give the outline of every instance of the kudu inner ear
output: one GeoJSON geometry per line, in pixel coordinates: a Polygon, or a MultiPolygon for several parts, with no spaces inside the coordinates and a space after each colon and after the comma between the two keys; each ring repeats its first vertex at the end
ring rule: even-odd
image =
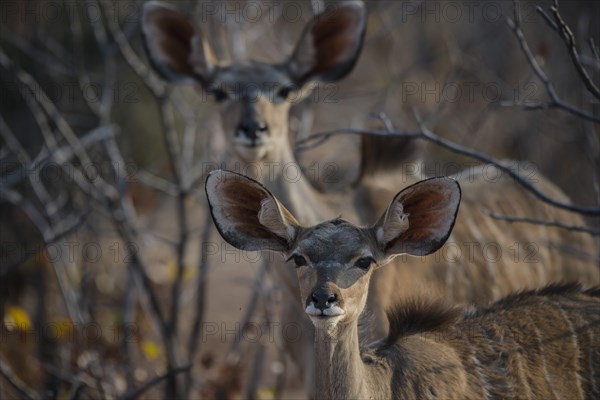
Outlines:
{"type": "Polygon", "coordinates": [[[152,1],[144,4],[142,16],[142,29],[144,44],[149,58],[152,65],[161,76],[173,83],[204,83],[208,78],[213,67],[213,62],[210,50],[200,37],[188,17],[165,3],[152,1]]]}
{"type": "Polygon", "coordinates": [[[296,230],[299,225],[296,220],[265,187],[250,178],[228,171],[213,171],[207,178],[205,188],[212,216],[216,226],[223,238],[234,247],[244,250],[262,250],[287,251],[295,236],[296,230]]]}
{"type": "Polygon", "coordinates": [[[458,182],[449,178],[432,178],[413,185],[398,193],[374,228],[378,244],[387,256],[405,253],[413,255],[426,255],[436,251],[443,245],[449,236],[453,227],[459,207],[461,192],[458,182]]]}
{"type": "Polygon", "coordinates": [[[364,4],[360,1],[351,1],[330,9],[314,17],[312,21],[308,23],[294,52],[287,65],[290,74],[294,79],[296,84],[300,86],[310,81],[315,80],[329,82],[339,80],[351,71],[360,53],[362,47],[367,18],[364,4]]]}

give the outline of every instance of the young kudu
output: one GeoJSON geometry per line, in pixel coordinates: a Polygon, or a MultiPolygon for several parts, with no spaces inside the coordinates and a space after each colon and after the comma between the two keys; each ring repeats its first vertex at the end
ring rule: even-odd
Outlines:
{"type": "MultiPolygon", "coordinates": [[[[364,4],[358,1],[348,1],[325,11],[307,24],[291,56],[284,62],[271,64],[257,61],[220,65],[194,23],[187,16],[162,3],[149,1],[144,7],[142,26],[148,55],[156,70],[170,82],[195,85],[212,94],[220,104],[224,130],[230,161],[253,166],[253,170],[261,171],[257,179],[273,193],[305,224],[314,224],[343,213],[345,217],[367,221],[382,210],[394,194],[389,188],[399,185],[370,176],[376,162],[368,162],[367,153],[373,159],[382,158],[377,150],[386,145],[372,147],[374,142],[364,141],[362,180],[354,192],[325,195],[314,188],[306,178],[288,179],[284,169],[297,164],[288,135],[289,98],[307,94],[314,82],[332,82],[340,79],[350,72],[361,50],[367,20],[364,4]]],[[[442,253],[443,257],[410,258],[398,268],[384,270],[373,278],[367,307],[374,316],[375,335],[384,335],[387,330],[387,318],[382,310],[406,296],[435,292],[459,302],[484,301],[497,298],[519,288],[536,287],[553,280],[574,279],[597,283],[600,279],[597,267],[593,262],[565,254],[559,246],[573,242],[586,251],[594,246],[589,237],[542,226],[523,227],[495,221],[481,213],[482,208],[513,215],[518,214],[542,220],[561,220],[575,225],[583,224],[580,219],[539,203],[527,192],[508,179],[500,178],[491,182],[483,174],[464,174],[464,218],[459,220],[450,241],[461,255],[442,253]]],[[[312,386],[312,355],[313,329],[309,319],[297,307],[298,290],[293,271],[283,268],[274,268],[282,285],[294,293],[285,299],[281,319],[282,327],[292,323],[302,327],[302,340],[284,344],[303,374],[308,389],[312,386]]],[[[564,195],[538,175],[535,184],[556,198],[564,195]]],[[[419,176],[400,176],[404,186],[419,176]]],[[[412,161],[411,157],[398,159],[398,163],[412,161]]],[[[491,177],[497,177],[492,170],[485,170],[491,177]]],[[[407,151],[395,154],[407,157],[407,151]]],[[[245,197],[241,188],[237,196],[245,197]]]]}
{"type": "Polygon", "coordinates": [[[257,182],[236,174],[213,172],[207,179],[206,190],[215,224],[225,240],[240,249],[280,251],[295,264],[301,295],[301,305],[315,326],[316,380],[315,396],[320,399],[544,399],[548,398],[591,399],[600,395],[600,288],[583,291],[578,284],[551,285],[542,289],[513,294],[487,307],[461,309],[438,302],[413,299],[397,306],[389,313],[390,333],[386,338],[360,349],[358,319],[366,304],[371,276],[380,267],[388,263],[398,254],[418,256],[435,252],[445,243],[453,227],[460,200],[460,188],[457,182],[447,178],[435,178],[417,183],[398,193],[374,227],[360,228],[342,219],[332,220],[304,228],[268,190],[257,182]]]}

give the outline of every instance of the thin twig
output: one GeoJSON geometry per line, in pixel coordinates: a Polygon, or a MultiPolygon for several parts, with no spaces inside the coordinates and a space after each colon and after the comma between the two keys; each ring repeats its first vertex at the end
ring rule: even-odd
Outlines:
{"type": "Polygon", "coordinates": [[[122,398],[122,400],[134,400],[150,389],[154,386],[160,383],[164,380],[168,379],[178,374],[189,371],[188,370],[193,366],[190,364],[183,366],[174,368],[161,375],[158,376],[144,383],[144,385],[126,394],[122,398]]]}
{"type": "Polygon", "coordinates": [[[165,90],[165,86],[152,70],[140,58],[133,49],[129,41],[127,36],[121,29],[117,23],[118,19],[114,12],[114,6],[109,0],[101,0],[102,5],[106,16],[107,25],[110,32],[114,38],[122,55],[133,70],[142,80],[155,97],[159,97],[164,95],[165,90]]]}
{"type": "Polygon", "coordinates": [[[77,375],[73,376],[64,370],[64,368],[59,368],[53,365],[47,363],[43,363],[42,366],[45,372],[49,375],[53,376],[57,378],[61,381],[67,383],[71,385],[84,385],[85,388],[93,390],[94,392],[98,392],[94,398],[102,393],[102,389],[98,387],[94,379],[86,372],[82,372],[80,371],[77,375]]]}
{"type": "Polygon", "coordinates": [[[600,214],[600,208],[587,207],[574,205],[556,200],[542,192],[516,172],[511,168],[497,161],[489,155],[476,151],[464,146],[459,145],[436,135],[427,128],[420,119],[415,109],[415,116],[419,124],[424,137],[432,142],[459,154],[465,155],[494,166],[512,178],[516,182],[522,186],[544,202],[558,208],[586,215],[596,216],[600,214]]]}
{"type": "Polygon", "coordinates": [[[26,55],[30,57],[32,60],[48,69],[64,75],[70,76],[76,74],[76,68],[72,65],[68,64],[68,59],[58,57],[55,55],[33,46],[29,41],[25,40],[20,36],[9,30],[4,25],[0,25],[0,35],[6,43],[10,44],[26,55]]]}
{"type": "Polygon", "coordinates": [[[21,209],[28,217],[29,219],[35,226],[42,236],[46,243],[52,235],[52,229],[50,225],[33,204],[22,196],[21,193],[11,189],[2,189],[0,192],[0,198],[5,200],[21,209]]]}
{"type": "Polygon", "coordinates": [[[600,208],[595,208],[580,206],[562,202],[554,199],[542,192],[526,180],[522,178],[509,167],[505,165],[486,154],[455,143],[438,136],[424,126],[421,126],[421,132],[385,131],[372,131],[356,129],[339,129],[317,133],[310,136],[298,142],[297,149],[300,151],[305,151],[316,147],[332,137],[341,134],[390,136],[412,138],[426,140],[436,144],[453,152],[459,154],[493,165],[506,174],[542,201],[555,207],[563,209],[580,214],[594,216],[600,215],[600,208]]]}
{"type": "MultiPolygon", "coordinates": [[[[209,244],[212,231],[212,218],[208,205],[205,209],[204,228],[200,238],[200,258],[198,264],[198,274],[195,293],[196,295],[196,303],[194,311],[194,318],[187,348],[189,352],[189,361],[192,365],[195,359],[199,349],[199,345],[200,332],[204,317],[206,305],[205,304],[206,284],[209,266],[208,248],[206,244],[209,244]]],[[[189,392],[191,388],[192,379],[191,370],[186,376],[184,388],[184,396],[189,396],[189,392]]]]}
{"type": "MultiPolygon", "coordinates": [[[[66,145],[62,147],[56,147],[47,151],[43,151],[32,163],[5,175],[0,178],[0,190],[8,189],[17,184],[33,173],[37,173],[50,164],[59,166],[64,172],[66,177],[71,178],[79,187],[83,191],[99,202],[104,202],[107,196],[113,195],[112,187],[108,188],[104,191],[96,190],[93,183],[89,182],[78,168],[70,168],[66,163],[76,156],[76,152],[71,145],[66,145]]],[[[110,139],[114,134],[114,126],[101,126],[86,134],[79,140],[82,148],[87,148],[98,142],[110,139]]]]}
{"type": "MultiPolygon", "coordinates": [[[[162,96],[158,97],[159,113],[164,142],[167,149],[169,163],[177,188],[177,200],[178,239],[176,249],[176,275],[171,290],[171,296],[170,319],[167,325],[168,345],[167,350],[167,365],[169,369],[176,367],[177,361],[175,346],[176,337],[178,329],[181,294],[181,290],[185,268],[185,254],[189,235],[186,200],[188,196],[188,191],[186,187],[187,174],[181,163],[181,152],[177,142],[177,137],[174,127],[172,114],[169,112],[167,103],[169,90],[162,96]]],[[[167,394],[173,396],[178,395],[175,377],[168,377],[167,386],[167,394]]]]}
{"type": "Polygon", "coordinates": [[[121,321],[122,327],[120,348],[123,352],[123,358],[127,388],[129,390],[133,387],[135,381],[133,359],[133,344],[131,338],[132,337],[136,311],[135,304],[135,277],[131,269],[127,269],[126,286],[126,290],[121,321]]]}
{"type": "MultiPolygon", "coordinates": [[[[582,110],[562,100],[557,93],[554,86],[541,67],[535,58],[520,27],[520,16],[518,2],[515,0],[514,13],[514,19],[507,18],[506,22],[517,38],[522,51],[536,76],[543,84],[550,99],[550,102],[546,103],[524,104],[515,104],[523,107],[526,110],[534,110],[552,108],[559,108],[579,117],[596,122],[600,122],[600,117],[582,110]]],[[[508,103],[504,102],[500,105],[507,105],[508,103]]]]}
{"type": "Polygon", "coordinates": [[[337,135],[354,135],[361,136],[366,134],[376,136],[390,136],[410,138],[422,138],[422,132],[394,131],[388,131],[370,130],[350,128],[341,128],[328,131],[320,132],[299,140],[296,142],[295,151],[299,153],[314,149],[320,146],[328,140],[337,135]]]}
{"type": "MultiPolygon", "coordinates": [[[[39,170],[35,170],[33,174],[28,175],[29,182],[39,200],[39,202],[43,207],[45,212],[45,216],[53,222],[56,222],[57,217],[58,205],[51,197],[39,176],[39,170]]],[[[0,135],[3,137],[9,148],[16,156],[19,161],[23,166],[31,163],[31,159],[14,134],[2,116],[0,114],[0,135]]]]}
{"type": "Polygon", "coordinates": [[[559,29],[559,33],[568,49],[571,59],[583,82],[586,87],[591,94],[598,99],[600,99],[600,91],[590,77],[587,71],[582,65],[579,53],[577,49],[577,44],[573,32],[564,21],[560,13],[559,14],[558,0],[554,0],[554,4],[551,8],[554,18],[559,29]]]}
{"type": "Polygon", "coordinates": [[[387,115],[387,114],[383,112],[376,113],[378,114],[373,115],[373,117],[378,119],[383,123],[385,128],[387,132],[392,132],[394,129],[393,125],[390,119],[387,115]]]}
{"type": "Polygon", "coordinates": [[[9,384],[9,385],[15,389],[20,397],[26,399],[31,400],[40,399],[41,397],[24,383],[19,377],[15,375],[9,365],[0,359],[0,374],[9,384]]]}
{"type": "Polygon", "coordinates": [[[551,28],[556,32],[560,34],[559,29],[555,22],[547,13],[541,6],[536,6],[536,11],[541,15],[548,25],[551,28]]]}
{"type": "Polygon", "coordinates": [[[593,38],[590,37],[588,41],[588,43],[596,61],[599,62],[600,62],[600,54],[597,47],[596,46],[594,41],[593,38]]]}
{"type": "Polygon", "coordinates": [[[49,238],[47,242],[33,249],[28,249],[16,260],[10,264],[4,264],[0,270],[0,280],[14,269],[20,266],[24,262],[31,257],[32,254],[36,254],[44,249],[48,244],[56,242],[66,236],[79,229],[86,220],[87,214],[84,214],[78,218],[68,219],[65,220],[60,227],[54,227],[53,236],[49,238]]]}
{"type": "MultiPolygon", "coordinates": [[[[34,111],[34,118],[38,115],[45,120],[40,126],[47,125],[45,113],[50,117],[60,133],[73,148],[77,157],[82,164],[86,166],[92,164],[91,158],[85,149],[83,148],[74,131],[66,119],[60,112],[57,107],[52,101],[46,92],[33,76],[18,66],[0,49],[0,64],[9,71],[13,72],[18,81],[28,90],[19,91],[23,97],[27,102],[30,109],[34,111]],[[37,111],[40,106],[43,111],[37,111]],[[35,97],[32,93],[36,93],[35,97]]],[[[56,139],[44,138],[51,141],[46,143],[51,150],[56,147],[56,139]]]]}
{"type": "Polygon", "coordinates": [[[178,191],[177,186],[165,179],[161,177],[151,173],[145,170],[137,170],[135,176],[135,178],[139,179],[139,181],[150,187],[154,189],[170,196],[176,196],[178,191]]]}

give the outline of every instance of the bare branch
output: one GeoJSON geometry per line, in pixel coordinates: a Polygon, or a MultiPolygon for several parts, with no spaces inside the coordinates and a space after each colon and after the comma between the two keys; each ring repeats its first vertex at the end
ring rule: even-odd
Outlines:
{"type": "Polygon", "coordinates": [[[169,181],[163,178],[153,174],[145,170],[138,170],[136,173],[136,178],[137,178],[146,185],[156,190],[171,196],[177,196],[177,187],[169,181]]]}
{"type": "Polygon", "coordinates": [[[591,79],[587,71],[583,66],[581,62],[579,53],[577,49],[577,44],[573,33],[569,27],[564,21],[558,9],[558,0],[554,0],[554,4],[551,8],[554,18],[559,29],[559,33],[569,51],[570,57],[584,84],[591,94],[598,99],[600,99],[600,91],[591,79]]]}
{"type": "Polygon", "coordinates": [[[67,59],[57,57],[51,53],[45,52],[33,46],[30,42],[25,40],[21,37],[8,29],[2,24],[0,27],[0,36],[8,43],[16,48],[24,54],[30,57],[34,61],[48,69],[66,75],[75,75],[76,71],[74,66],[69,64],[67,59]]]}
{"type": "Polygon", "coordinates": [[[589,38],[588,43],[596,61],[599,62],[600,62],[600,55],[597,46],[596,46],[594,41],[593,38],[589,38]]]}
{"type": "Polygon", "coordinates": [[[298,142],[297,147],[297,151],[304,151],[312,149],[322,144],[333,136],[343,134],[362,135],[366,134],[384,136],[388,135],[398,137],[415,138],[429,141],[458,154],[472,158],[494,166],[509,176],[516,182],[532,193],[539,199],[544,202],[558,208],[585,215],[595,216],[600,215],[600,208],[594,208],[575,205],[559,201],[554,199],[542,192],[529,182],[521,177],[509,167],[486,154],[455,143],[436,135],[421,124],[421,132],[383,131],[372,131],[356,129],[338,129],[314,134],[298,142]]]}
{"type": "MultiPolygon", "coordinates": [[[[185,269],[184,259],[189,233],[186,200],[188,196],[188,190],[186,186],[187,178],[187,173],[183,166],[179,161],[181,152],[178,145],[176,134],[173,124],[172,115],[167,108],[168,91],[162,96],[158,97],[159,111],[159,116],[161,124],[164,142],[167,149],[169,164],[177,186],[177,214],[179,231],[176,249],[176,275],[171,290],[171,296],[170,319],[166,327],[166,333],[169,339],[167,345],[167,365],[170,370],[176,366],[175,344],[175,339],[178,329],[180,305],[180,297],[185,269]]],[[[173,395],[177,395],[176,381],[173,377],[169,377],[167,384],[167,393],[173,395]]]]}
{"type": "MultiPolygon", "coordinates": [[[[45,215],[53,221],[57,217],[58,205],[55,201],[51,199],[50,195],[46,189],[39,176],[40,170],[36,169],[30,174],[28,174],[29,182],[40,202],[43,206],[45,211],[45,215]]],[[[23,167],[31,163],[31,159],[14,134],[2,116],[0,114],[0,134],[5,140],[9,148],[16,156],[23,167]]]]}
{"type": "MultiPolygon", "coordinates": [[[[570,211],[586,215],[600,215],[600,208],[593,208],[573,205],[569,203],[565,203],[554,199],[542,192],[512,169],[488,155],[454,143],[438,136],[432,132],[419,121],[420,126],[424,137],[433,142],[458,154],[466,155],[483,162],[494,166],[509,176],[516,182],[547,204],[570,211]]],[[[418,114],[414,114],[419,119],[418,114]]]]}
{"type": "Polygon", "coordinates": [[[12,387],[17,391],[18,395],[25,399],[31,400],[40,399],[41,397],[35,392],[30,388],[26,386],[24,382],[15,375],[9,365],[0,359],[0,374],[9,384],[12,387]]]}
{"type": "Polygon", "coordinates": [[[175,368],[169,370],[165,373],[154,378],[144,383],[144,385],[137,389],[136,389],[129,393],[125,394],[122,398],[122,400],[133,400],[139,397],[154,386],[169,378],[171,378],[180,373],[189,371],[193,365],[189,364],[187,365],[175,368]]]}
{"type": "MultiPolygon", "coordinates": [[[[535,58],[520,27],[520,19],[518,3],[519,2],[515,1],[514,14],[514,19],[507,18],[506,22],[517,38],[522,51],[535,74],[545,87],[547,93],[550,98],[550,102],[546,103],[537,103],[532,105],[522,104],[515,104],[523,107],[526,110],[534,110],[550,108],[557,108],[562,109],[576,116],[596,122],[600,122],[600,117],[589,113],[563,101],[556,92],[554,86],[541,67],[535,58]]],[[[500,105],[505,105],[510,104],[505,102],[500,105]]],[[[511,103],[510,105],[516,105],[511,103]]]]}
{"type": "MultiPolygon", "coordinates": [[[[196,303],[194,313],[194,318],[188,343],[189,359],[190,363],[193,363],[199,348],[198,343],[200,336],[200,331],[204,318],[205,311],[206,306],[205,302],[206,284],[209,267],[207,245],[209,242],[212,231],[212,218],[208,205],[205,210],[204,227],[200,237],[200,258],[198,264],[198,275],[196,283],[196,303]]],[[[189,396],[189,392],[191,388],[192,377],[191,372],[187,374],[184,389],[184,396],[189,396]]]]}
{"type": "Polygon", "coordinates": [[[559,28],[554,20],[546,12],[541,6],[536,6],[536,11],[541,15],[551,29],[552,28],[555,32],[560,33],[559,28]]]}
{"type": "Polygon", "coordinates": [[[125,373],[128,389],[134,387],[135,378],[134,373],[133,357],[132,357],[134,346],[130,338],[132,328],[134,325],[136,309],[135,308],[135,277],[132,269],[127,269],[126,285],[126,289],[121,322],[124,331],[122,337],[120,347],[123,352],[123,355],[125,367],[125,373]]]}
{"type": "MultiPolygon", "coordinates": [[[[34,112],[34,118],[37,115],[45,120],[40,127],[45,124],[47,125],[46,118],[43,114],[44,111],[53,121],[57,125],[58,130],[73,148],[79,160],[85,165],[89,165],[92,163],[90,158],[78,139],[76,134],[62,114],[59,111],[42,87],[34,78],[34,77],[13,63],[0,48],[0,65],[10,71],[12,71],[20,83],[29,90],[21,91],[31,110],[38,110],[38,104],[42,107],[43,112],[38,111],[34,112]],[[36,93],[35,99],[32,93],[36,93]]],[[[53,149],[56,145],[55,139],[51,139],[45,137],[49,148],[53,149]]],[[[44,130],[50,128],[41,129],[44,134],[44,130]]]]}
{"type": "Polygon", "coordinates": [[[341,128],[323,132],[317,133],[309,136],[296,142],[295,151],[299,153],[311,150],[320,146],[333,137],[340,135],[356,135],[361,136],[366,134],[380,136],[392,136],[410,138],[422,138],[422,132],[391,131],[371,131],[362,129],[348,128],[341,128]]]}
{"type": "MultiPolygon", "coordinates": [[[[75,156],[75,151],[71,145],[66,145],[62,147],[57,147],[50,151],[44,151],[34,160],[30,164],[25,166],[2,177],[0,181],[0,190],[12,187],[22,181],[25,177],[30,176],[32,172],[40,170],[51,163],[55,163],[62,167],[75,156]]],[[[96,128],[86,134],[79,140],[81,147],[86,148],[90,147],[98,142],[110,139],[114,134],[114,126],[110,125],[96,128]]],[[[87,188],[86,192],[93,192],[92,185],[85,181],[81,184],[87,188]]]]}
{"type": "Polygon", "coordinates": [[[383,112],[380,112],[376,114],[375,113],[374,117],[380,120],[384,125],[385,129],[389,132],[393,131],[394,129],[393,125],[391,121],[387,115],[383,112]]]}
{"type": "Polygon", "coordinates": [[[35,226],[42,236],[45,242],[52,236],[52,230],[49,224],[32,203],[24,198],[21,194],[16,191],[9,189],[2,189],[0,192],[0,197],[18,207],[26,213],[30,220],[35,226]]]}
{"type": "Polygon", "coordinates": [[[18,267],[30,257],[34,253],[42,251],[48,244],[56,242],[62,238],[79,229],[85,221],[87,217],[87,213],[86,213],[78,217],[73,217],[63,220],[61,226],[53,226],[53,235],[42,245],[35,248],[24,251],[22,256],[11,264],[5,265],[0,269],[0,278],[10,273],[13,269],[18,267]]]}
{"type": "Polygon", "coordinates": [[[165,86],[152,70],[143,62],[133,49],[127,37],[118,25],[116,16],[114,12],[114,5],[107,0],[101,0],[102,5],[106,16],[107,25],[109,30],[116,42],[122,55],[133,70],[137,74],[156,97],[160,97],[164,95],[165,90],[165,86]]]}

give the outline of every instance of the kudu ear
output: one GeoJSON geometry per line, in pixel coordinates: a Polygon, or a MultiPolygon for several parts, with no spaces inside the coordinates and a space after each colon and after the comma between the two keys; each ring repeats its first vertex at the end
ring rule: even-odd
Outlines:
{"type": "Polygon", "coordinates": [[[209,80],[215,65],[215,58],[207,43],[203,40],[188,17],[168,4],[157,1],[151,1],[144,4],[142,14],[142,30],[144,43],[150,62],[158,73],[167,80],[173,83],[199,83],[204,84],[209,80]]]}
{"type": "Polygon", "coordinates": [[[461,195],[461,190],[457,181],[449,178],[432,178],[417,183],[403,190],[395,196],[388,208],[374,227],[377,243],[386,256],[390,256],[404,253],[417,256],[431,254],[440,248],[448,238],[454,225],[459,206],[461,195]]]}
{"type": "Polygon", "coordinates": [[[261,184],[245,176],[228,171],[218,170],[210,173],[206,181],[205,189],[211,213],[216,226],[222,237],[229,243],[238,249],[247,250],[270,250],[287,252],[296,235],[299,224],[289,211],[261,184]]]}
{"type": "Polygon", "coordinates": [[[351,71],[360,53],[363,42],[367,19],[365,7],[362,1],[349,1],[329,9],[316,16],[308,23],[294,52],[287,64],[288,72],[298,86],[314,80],[329,82],[339,80],[351,71]]]}

